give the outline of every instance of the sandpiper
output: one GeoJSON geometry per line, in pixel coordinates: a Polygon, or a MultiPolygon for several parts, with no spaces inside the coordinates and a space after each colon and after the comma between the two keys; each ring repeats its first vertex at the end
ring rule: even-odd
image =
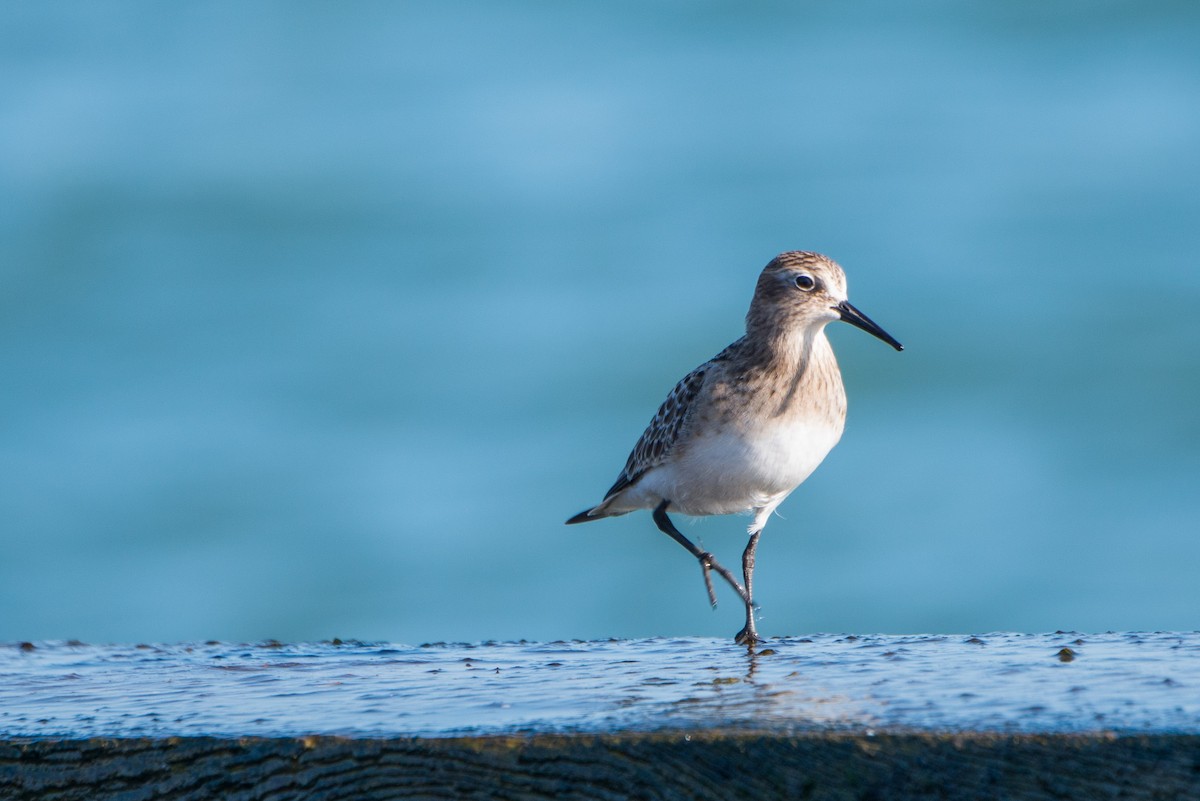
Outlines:
{"type": "Polygon", "coordinates": [[[847,301],[846,278],[840,266],[821,254],[796,250],[776,256],[761,272],[746,320],[746,334],[683,378],[670,393],[635,446],[616,481],[599,504],[565,521],[570,525],[645,509],[652,510],[655,524],[699,560],[710,603],[717,605],[709,571],[717,571],[735,590],[745,605],[746,623],[734,640],[747,646],[761,641],[756,631],[753,580],[756,547],[767,520],[784,499],[812,473],[842,436],[847,400],[837,362],[824,330],[829,321],[844,320],[902,351],[902,345],[847,301]],[[708,552],[701,550],[675,528],[668,510],[695,517],[750,512],[753,516],[742,560],[744,585],[708,552]]]}

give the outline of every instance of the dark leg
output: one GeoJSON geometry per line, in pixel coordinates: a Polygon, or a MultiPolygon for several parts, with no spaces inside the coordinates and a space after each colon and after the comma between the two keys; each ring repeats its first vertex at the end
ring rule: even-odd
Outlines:
{"type": "Polygon", "coordinates": [[[746,595],[745,601],[746,607],[746,625],[735,637],[735,641],[741,644],[752,645],[763,640],[757,636],[754,617],[754,608],[752,588],[756,549],[761,531],[756,531],[751,534],[742,558],[746,595]]]}
{"type": "Polygon", "coordinates": [[[716,607],[716,598],[711,581],[710,570],[714,570],[729,583],[745,603],[749,604],[749,596],[746,589],[737,581],[733,574],[717,562],[711,553],[702,551],[676,529],[665,512],[671,501],[665,500],[653,511],[653,518],[657,526],[681,545],[700,562],[710,603],[716,607]]]}

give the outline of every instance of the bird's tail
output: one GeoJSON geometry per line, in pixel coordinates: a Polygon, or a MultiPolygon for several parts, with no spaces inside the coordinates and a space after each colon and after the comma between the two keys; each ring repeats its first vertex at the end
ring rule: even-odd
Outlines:
{"type": "Polygon", "coordinates": [[[612,516],[622,515],[627,513],[627,511],[608,511],[612,500],[612,495],[599,505],[583,511],[565,521],[568,525],[593,521],[612,516]]]}
{"type": "Polygon", "coordinates": [[[593,516],[594,508],[590,508],[577,514],[565,521],[567,525],[581,523],[601,519],[599,516],[593,516]]]}

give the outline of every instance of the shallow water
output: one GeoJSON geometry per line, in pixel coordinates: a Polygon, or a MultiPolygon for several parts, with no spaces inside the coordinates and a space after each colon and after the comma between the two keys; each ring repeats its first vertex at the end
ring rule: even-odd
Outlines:
{"type": "MultiPolygon", "coordinates": [[[[568,529],[561,521],[599,499],[672,383],[737,336],[758,269],[781,249],[822,249],[847,266],[852,300],[907,345],[902,355],[844,325],[831,333],[849,385],[850,417],[843,443],[769,525],[759,553],[762,632],[1195,629],[1199,606],[1200,338],[1200,225],[1200,13],[1193,3],[890,4],[714,6],[441,2],[323,6],[6,4],[0,10],[0,482],[0,639],[78,639],[107,642],[353,638],[404,642],[731,635],[742,625],[735,598],[709,613],[694,562],[641,515],[568,529]]],[[[682,528],[729,564],[741,549],[745,520],[720,518],[682,528]]]]}
{"type": "Polygon", "coordinates": [[[417,647],[359,643],[283,644],[276,643],[117,647],[48,643],[0,647],[0,732],[7,736],[224,736],[328,734],[359,736],[438,736],[475,733],[700,730],[724,728],[779,732],[815,731],[1200,732],[1200,634],[1186,633],[1057,635],[906,636],[821,636],[775,640],[755,655],[721,641],[701,639],[535,643],[434,644],[417,647]]]}

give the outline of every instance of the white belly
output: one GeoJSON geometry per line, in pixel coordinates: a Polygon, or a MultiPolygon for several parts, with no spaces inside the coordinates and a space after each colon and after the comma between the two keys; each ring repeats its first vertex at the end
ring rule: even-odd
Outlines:
{"type": "Polygon", "coordinates": [[[775,506],[813,472],[841,437],[842,424],[832,425],[825,419],[819,422],[794,420],[751,432],[729,432],[695,436],[677,458],[652,470],[639,482],[634,492],[641,508],[652,507],[663,499],[671,500],[671,510],[690,515],[729,514],[775,506]]]}

